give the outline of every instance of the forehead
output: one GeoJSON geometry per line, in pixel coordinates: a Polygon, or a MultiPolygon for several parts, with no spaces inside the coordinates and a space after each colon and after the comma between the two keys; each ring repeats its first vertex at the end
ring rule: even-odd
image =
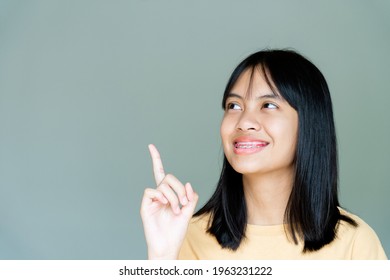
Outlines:
{"type": "Polygon", "coordinates": [[[247,69],[243,71],[236,81],[232,86],[229,94],[238,95],[246,99],[255,98],[264,95],[273,95],[276,97],[281,98],[281,96],[278,92],[275,86],[269,76],[261,66],[255,66],[247,69]]]}

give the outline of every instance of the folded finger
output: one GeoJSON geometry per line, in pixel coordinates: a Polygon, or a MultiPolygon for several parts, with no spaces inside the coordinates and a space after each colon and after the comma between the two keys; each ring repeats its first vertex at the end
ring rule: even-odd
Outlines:
{"type": "Polygon", "coordinates": [[[169,175],[166,175],[162,182],[162,184],[165,184],[170,186],[174,191],[179,198],[180,202],[182,205],[186,205],[188,202],[188,198],[187,198],[185,186],[173,175],[171,174],[167,174],[169,175]]]}
{"type": "Polygon", "coordinates": [[[194,192],[190,183],[186,183],[185,186],[186,191],[189,202],[187,205],[183,206],[181,210],[183,214],[189,217],[189,218],[192,217],[196,207],[198,200],[198,195],[194,192]]]}
{"type": "Polygon", "coordinates": [[[180,207],[179,200],[176,194],[172,188],[168,185],[164,183],[162,183],[158,188],[158,189],[164,196],[168,201],[171,206],[173,212],[177,214],[180,213],[180,207]]]}
{"type": "Polygon", "coordinates": [[[144,190],[143,202],[150,203],[154,201],[158,201],[164,204],[168,204],[168,200],[167,200],[162,192],[158,190],[150,188],[148,188],[144,190]]]}
{"type": "Polygon", "coordinates": [[[189,201],[193,201],[195,196],[195,194],[193,189],[190,183],[186,183],[185,186],[186,195],[188,200],[189,201]]]}

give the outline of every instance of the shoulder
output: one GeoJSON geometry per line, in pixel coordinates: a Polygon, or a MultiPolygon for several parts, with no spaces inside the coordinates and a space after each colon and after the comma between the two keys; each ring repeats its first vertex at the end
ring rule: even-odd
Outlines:
{"type": "Polygon", "coordinates": [[[359,236],[365,236],[369,238],[374,238],[376,235],[375,231],[361,218],[358,216],[342,208],[339,208],[340,212],[340,214],[346,217],[351,219],[356,222],[357,226],[355,226],[346,221],[341,220],[339,226],[339,232],[345,232],[349,234],[354,236],[355,238],[359,236]]]}
{"type": "Polygon", "coordinates": [[[363,219],[356,215],[349,212],[344,209],[340,208],[340,213],[346,217],[350,218],[356,222],[357,226],[355,226],[345,221],[340,221],[337,231],[337,235],[336,238],[343,242],[346,245],[350,246],[351,250],[351,257],[354,259],[387,259],[387,258],[380,241],[376,233],[363,219]]]}

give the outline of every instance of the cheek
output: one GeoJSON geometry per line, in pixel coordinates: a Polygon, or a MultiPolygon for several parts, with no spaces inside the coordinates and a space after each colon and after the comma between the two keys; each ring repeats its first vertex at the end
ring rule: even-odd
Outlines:
{"type": "Polygon", "coordinates": [[[232,122],[231,118],[225,117],[222,120],[220,128],[220,134],[222,142],[223,148],[226,154],[227,149],[229,149],[232,135],[235,129],[234,123],[232,122]]]}
{"type": "Polygon", "coordinates": [[[229,135],[229,134],[231,130],[231,122],[228,117],[224,116],[224,118],[222,120],[220,128],[220,133],[222,140],[229,135]]]}
{"type": "Polygon", "coordinates": [[[296,147],[297,143],[297,139],[298,131],[297,123],[289,121],[284,124],[279,131],[280,134],[282,139],[284,139],[284,143],[283,144],[289,152],[291,154],[295,154],[296,147]]]}
{"type": "Polygon", "coordinates": [[[297,139],[297,133],[298,131],[297,122],[293,121],[290,119],[283,119],[285,120],[281,120],[269,123],[268,131],[271,133],[275,141],[281,142],[285,142],[284,145],[295,147],[297,139]]]}

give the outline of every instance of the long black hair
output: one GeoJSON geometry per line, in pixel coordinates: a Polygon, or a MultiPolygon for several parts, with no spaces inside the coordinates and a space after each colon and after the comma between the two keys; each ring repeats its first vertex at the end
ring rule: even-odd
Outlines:
{"type": "MultiPolygon", "coordinates": [[[[300,239],[304,243],[303,252],[318,250],[335,239],[339,221],[343,220],[355,226],[356,222],[350,218],[340,213],[338,195],[338,171],[337,146],[332,104],[329,90],[326,80],[318,68],[311,62],[293,50],[264,50],[252,54],[241,62],[233,72],[226,86],[222,102],[223,110],[228,95],[242,73],[250,68],[252,72],[259,68],[263,73],[270,88],[281,95],[298,113],[298,136],[294,161],[295,173],[292,189],[286,208],[284,217],[286,228],[296,245],[300,239]]],[[[214,236],[222,247],[236,250],[245,236],[245,232],[247,221],[247,211],[243,188],[242,175],[235,171],[224,156],[223,165],[217,188],[210,199],[194,216],[199,216],[206,213],[210,214],[209,226],[207,231],[214,236]]]]}

